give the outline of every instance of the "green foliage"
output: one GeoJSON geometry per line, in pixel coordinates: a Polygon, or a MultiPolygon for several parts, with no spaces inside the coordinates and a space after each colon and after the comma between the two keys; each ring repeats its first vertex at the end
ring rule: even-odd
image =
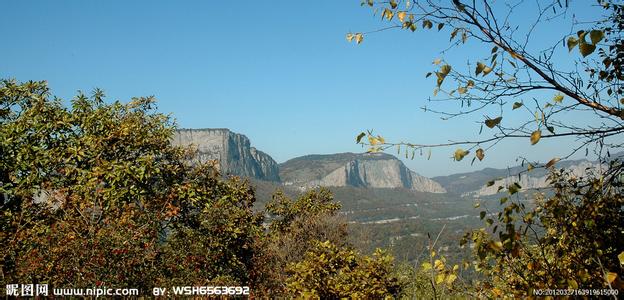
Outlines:
{"type": "Polygon", "coordinates": [[[393,258],[381,250],[377,250],[372,257],[363,255],[347,247],[340,247],[328,242],[319,242],[307,253],[303,261],[289,265],[288,270],[291,274],[286,283],[288,293],[296,297],[330,299],[347,297],[356,298],[374,298],[379,299],[397,297],[401,289],[398,280],[392,273],[393,263],[393,258]]]}
{"type": "Polygon", "coordinates": [[[304,194],[294,201],[287,197],[282,191],[278,191],[273,198],[266,206],[266,210],[270,217],[274,218],[271,223],[270,228],[273,231],[287,231],[297,218],[304,218],[306,219],[324,215],[334,215],[340,209],[341,205],[333,201],[333,196],[331,192],[324,188],[316,190],[311,190],[304,194]]]}
{"type": "Polygon", "coordinates": [[[620,163],[613,162],[605,175],[595,174],[586,178],[578,178],[565,171],[554,171],[549,178],[555,193],[548,197],[541,193],[536,196],[536,208],[528,209],[521,203],[512,202],[506,205],[495,221],[488,222],[486,227],[466,235],[461,244],[473,242],[476,256],[475,268],[486,276],[487,280],[480,285],[481,292],[487,295],[513,294],[517,296],[529,296],[533,289],[554,288],[566,289],[589,288],[599,289],[608,288],[622,288],[622,267],[618,257],[624,250],[624,218],[621,211],[624,206],[623,185],[620,176],[622,167],[620,163]]]}
{"type": "Polygon", "coordinates": [[[253,193],[246,185],[234,180],[224,181],[212,166],[187,164],[188,151],[169,145],[174,126],[167,116],[154,112],[154,98],[135,98],[127,104],[116,102],[105,105],[102,92],[97,89],[90,98],[80,93],[66,109],[58,99],[49,100],[49,91],[45,82],[30,82],[21,84],[4,79],[0,84],[0,194],[4,195],[0,208],[0,242],[3,246],[0,259],[2,277],[4,282],[46,283],[56,286],[91,287],[95,285],[128,286],[149,290],[157,283],[185,282],[200,283],[224,277],[231,283],[247,284],[252,255],[251,245],[254,238],[261,233],[261,217],[252,213],[253,193]]]}
{"type": "Polygon", "coordinates": [[[326,189],[322,188],[317,190],[311,190],[301,195],[295,200],[290,199],[281,191],[276,192],[266,206],[266,212],[270,217],[269,231],[259,243],[258,249],[262,249],[258,252],[256,271],[259,277],[257,280],[261,296],[266,296],[285,293],[285,283],[289,275],[286,271],[286,267],[290,264],[302,261],[309,250],[319,241],[328,241],[335,245],[342,247],[347,245],[347,225],[345,221],[336,215],[341,205],[333,201],[333,195],[326,189]]]}

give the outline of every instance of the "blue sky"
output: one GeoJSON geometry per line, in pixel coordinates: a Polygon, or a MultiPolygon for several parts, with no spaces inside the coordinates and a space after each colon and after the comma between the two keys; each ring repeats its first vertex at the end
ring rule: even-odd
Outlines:
{"type": "MultiPolygon", "coordinates": [[[[281,162],[301,155],[364,151],[353,140],[361,130],[372,129],[389,139],[429,143],[476,137],[480,125],[472,117],[443,122],[438,116],[421,110],[435,85],[434,79],[424,79],[424,73],[435,69],[431,63],[447,45],[449,33],[391,31],[370,35],[358,46],[345,40],[345,33],[378,29],[385,25],[369,9],[360,7],[359,0],[282,1],[3,1],[2,42],[0,49],[0,77],[21,80],[48,80],[54,94],[68,100],[79,90],[89,91],[95,87],[103,88],[110,100],[128,101],[133,96],[156,95],[161,112],[172,113],[181,128],[226,128],[247,135],[254,146],[281,162]]],[[[487,168],[513,166],[519,154],[544,161],[570,147],[567,141],[543,141],[532,147],[524,140],[504,142],[487,155],[488,159],[471,166],[470,161],[454,162],[450,159],[453,149],[435,149],[431,159],[404,160],[410,168],[424,175],[432,176],[487,168]]],[[[488,56],[490,48],[470,41],[466,46],[443,56],[448,60],[465,64],[467,53],[488,56]]],[[[541,34],[570,31],[551,25],[542,28],[541,34]]],[[[527,26],[523,11],[518,11],[519,26],[527,26]]]]}

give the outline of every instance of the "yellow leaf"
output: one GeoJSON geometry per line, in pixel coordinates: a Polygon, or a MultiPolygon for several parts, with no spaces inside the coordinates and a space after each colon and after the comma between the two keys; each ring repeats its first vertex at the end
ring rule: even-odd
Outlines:
{"type": "Polygon", "coordinates": [[[600,30],[592,30],[590,33],[590,38],[592,42],[593,45],[595,45],[599,42],[604,38],[604,33],[600,30]]]}
{"type": "Polygon", "coordinates": [[[449,274],[446,280],[446,283],[450,285],[451,284],[456,280],[457,276],[454,274],[449,274]]]}
{"type": "Polygon", "coordinates": [[[475,72],[475,76],[479,75],[484,69],[486,67],[485,64],[481,63],[482,62],[477,62],[477,64],[475,72]]]}
{"type": "Polygon", "coordinates": [[[404,22],[404,20],[406,16],[406,12],[405,11],[401,11],[397,13],[397,16],[400,21],[400,22],[404,22]]]}
{"type": "Polygon", "coordinates": [[[589,55],[595,51],[596,47],[595,45],[584,43],[582,40],[580,46],[579,44],[579,49],[583,57],[585,57],[589,55]]]}
{"type": "Polygon", "coordinates": [[[531,144],[532,145],[536,145],[534,144],[538,143],[541,138],[541,130],[537,130],[532,133],[530,138],[531,144]]]}
{"type": "Polygon", "coordinates": [[[490,291],[492,291],[492,293],[499,297],[503,295],[501,294],[503,294],[501,290],[497,288],[494,288],[490,291]]]}
{"type": "Polygon", "coordinates": [[[439,65],[441,63],[441,59],[438,58],[434,60],[433,63],[435,65],[439,65]]]}
{"type": "Polygon", "coordinates": [[[609,284],[613,283],[615,281],[618,276],[618,274],[613,272],[608,272],[606,275],[606,279],[609,284]]]}
{"type": "Polygon", "coordinates": [[[567,280],[569,288],[574,289],[578,289],[578,283],[573,279],[569,279],[567,280]]]}
{"type": "Polygon", "coordinates": [[[622,252],[618,255],[618,258],[621,265],[624,265],[624,251],[622,252]]]}
{"type": "Polygon", "coordinates": [[[436,284],[440,284],[440,283],[444,282],[445,278],[445,275],[442,273],[439,274],[435,276],[435,280],[436,284]]]}
{"type": "Polygon", "coordinates": [[[435,260],[434,265],[435,269],[439,271],[442,271],[444,268],[444,263],[440,260],[435,260]]]}
{"type": "Polygon", "coordinates": [[[529,163],[527,167],[527,171],[530,171],[534,169],[534,166],[533,165],[529,163]]]}
{"type": "Polygon", "coordinates": [[[350,42],[353,40],[354,36],[352,33],[348,33],[346,36],[347,41],[350,42]]]}
{"type": "Polygon", "coordinates": [[[379,144],[379,140],[376,138],[372,136],[370,136],[368,138],[369,140],[369,144],[374,146],[375,145],[379,144]]]}
{"type": "Polygon", "coordinates": [[[432,269],[432,265],[430,263],[426,262],[422,264],[422,267],[424,271],[427,271],[432,269]]]}
{"type": "Polygon", "coordinates": [[[498,241],[494,242],[495,241],[491,241],[489,244],[490,248],[497,251],[501,251],[503,249],[503,245],[502,242],[498,241]]]}
{"type": "Polygon", "coordinates": [[[550,167],[554,166],[554,164],[560,160],[560,158],[556,158],[558,157],[551,159],[545,166],[546,168],[550,168],[550,167]]]}
{"type": "Polygon", "coordinates": [[[359,33],[355,34],[355,40],[357,44],[360,44],[363,40],[363,35],[362,33],[359,33]]]}
{"type": "Polygon", "coordinates": [[[484,150],[480,148],[476,151],[476,157],[481,161],[483,160],[484,156],[484,150]]]}
{"type": "Polygon", "coordinates": [[[460,95],[465,93],[467,92],[467,88],[463,87],[459,87],[457,90],[460,95]]]}
{"type": "Polygon", "coordinates": [[[561,103],[564,98],[565,97],[561,94],[559,93],[553,97],[553,101],[557,103],[561,103]]]}
{"type": "Polygon", "coordinates": [[[455,161],[461,161],[465,156],[469,154],[469,151],[458,148],[454,153],[453,157],[455,161]]]}
{"type": "Polygon", "coordinates": [[[567,43],[567,44],[569,51],[573,51],[571,50],[578,45],[578,41],[574,36],[573,38],[572,36],[568,38],[567,43]]]}
{"type": "Polygon", "coordinates": [[[483,70],[483,76],[485,76],[489,74],[493,69],[494,68],[489,67],[485,67],[483,70]]]}

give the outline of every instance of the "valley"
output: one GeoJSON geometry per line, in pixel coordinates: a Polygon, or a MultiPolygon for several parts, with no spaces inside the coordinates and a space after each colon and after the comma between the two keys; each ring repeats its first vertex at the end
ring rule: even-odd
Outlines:
{"type": "MultiPolygon", "coordinates": [[[[340,214],[349,225],[352,244],[369,253],[378,247],[391,249],[394,255],[402,260],[414,262],[420,259],[431,238],[435,238],[442,229],[438,243],[440,253],[457,260],[465,256],[468,250],[459,248],[459,240],[465,232],[484,226],[478,214],[484,209],[494,216],[500,209],[498,188],[518,181],[522,187],[521,192],[513,196],[511,201],[521,202],[530,208],[532,195],[545,187],[547,172],[543,169],[536,169],[530,173],[523,173],[520,177],[514,176],[527,168],[522,166],[506,169],[485,169],[474,172],[427,178],[409,169],[397,158],[385,153],[343,153],[323,155],[310,155],[294,158],[278,165],[270,156],[252,147],[250,141],[243,135],[224,129],[184,129],[178,131],[173,144],[184,146],[193,145],[198,151],[198,160],[203,161],[217,159],[223,174],[241,176],[250,180],[255,189],[257,200],[254,208],[260,212],[276,190],[281,190],[292,199],[305,190],[320,187],[328,188],[342,207],[340,214]],[[487,188],[486,183],[493,180],[494,184],[487,188]]],[[[586,172],[601,165],[585,160],[559,162],[559,165],[581,176],[586,172]]]]}

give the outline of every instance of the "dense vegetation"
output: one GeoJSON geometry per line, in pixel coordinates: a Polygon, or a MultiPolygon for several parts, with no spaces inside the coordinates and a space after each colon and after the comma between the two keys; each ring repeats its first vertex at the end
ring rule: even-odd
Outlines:
{"type": "MultiPolygon", "coordinates": [[[[529,161],[527,171],[539,166],[548,170],[552,190],[534,194],[523,193],[517,182],[501,187],[500,207],[478,202],[474,218],[476,229],[450,226],[441,215],[439,224],[431,221],[442,204],[434,196],[397,190],[375,190],[376,196],[388,200],[387,215],[401,221],[381,222],[372,216],[378,205],[354,189],[335,189],[337,198],[348,200],[343,207],[327,189],[310,190],[298,196],[278,191],[259,209],[252,185],[235,177],[223,178],[212,164],[190,164],[192,152],[169,144],[175,126],[167,115],[157,114],[153,97],[135,98],[127,103],[106,103],[99,89],[90,96],[78,94],[67,108],[60,99],[52,98],[45,82],[18,83],[9,79],[0,81],[0,276],[3,288],[10,283],[45,283],[54,286],[91,287],[95,286],[139,288],[146,296],[154,286],[249,286],[254,296],[393,298],[471,296],[483,297],[530,296],[538,289],[624,289],[624,190],[621,161],[603,159],[604,169],[581,177],[554,168],[558,158],[542,165],[529,161]],[[407,250],[406,257],[394,258],[390,253],[398,248],[407,250]],[[361,223],[349,226],[344,216],[351,213],[361,223]],[[416,212],[429,215],[426,221],[411,219],[416,212]],[[424,197],[417,212],[411,204],[417,197],[424,197]],[[391,241],[379,235],[401,236],[391,241]],[[372,231],[366,224],[384,228],[372,231]],[[390,250],[372,250],[380,245],[390,250]]],[[[506,125],[501,115],[482,121],[487,128],[499,130],[490,138],[451,145],[470,145],[470,150],[458,149],[453,154],[458,162],[475,149],[475,159],[483,160],[486,145],[494,145],[502,138],[522,137],[535,144],[542,138],[576,135],[583,139],[582,147],[596,142],[601,150],[622,146],[605,143],[622,132],[621,83],[623,5],[607,1],[597,1],[612,17],[566,39],[566,46],[586,57],[595,52],[601,60],[581,63],[588,68],[585,78],[552,69],[550,62],[530,55],[499,28],[486,0],[482,6],[454,0],[450,7],[428,0],[421,15],[398,7],[409,2],[390,1],[381,3],[366,0],[363,5],[380,6],[384,20],[401,22],[396,27],[415,31],[417,19],[425,29],[451,27],[451,38],[474,39],[494,44],[488,64],[478,62],[473,76],[460,73],[438,60],[436,93],[445,93],[454,100],[486,106],[506,105],[502,98],[545,88],[556,92],[547,106],[537,103],[535,122],[506,125]],[[569,111],[594,114],[604,122],[598,128],[585,124],[567,125],[560,115],[569,111]],[[532,76],[523,77],[524,72],[535,72],[551,86],[537,88],[532,76]],[[452,79],[461,85],[446,93],[441,86],[452,79]],[[496,62],[505,58],[513,70],[496,68],[496,62]],[[575,105],[563,105],[564,97],[575,105]],[[584,83],[592,90],[585,93],[584,83]],[[495,78],[483,79],[491,73],[495,78]]],[[[370,132],[358,136],[358,142],[366,135],[372,152],[398,145],[416,150],[440,146],[388,142],[370,132]]],[[[474,203],[450,203],[458,213],[474,203]]],[[[348,39],[363,42],[364,33],[349,34],[348,39]]],[[[511,111],[528,105],[513,101],[511,111]]]]}

